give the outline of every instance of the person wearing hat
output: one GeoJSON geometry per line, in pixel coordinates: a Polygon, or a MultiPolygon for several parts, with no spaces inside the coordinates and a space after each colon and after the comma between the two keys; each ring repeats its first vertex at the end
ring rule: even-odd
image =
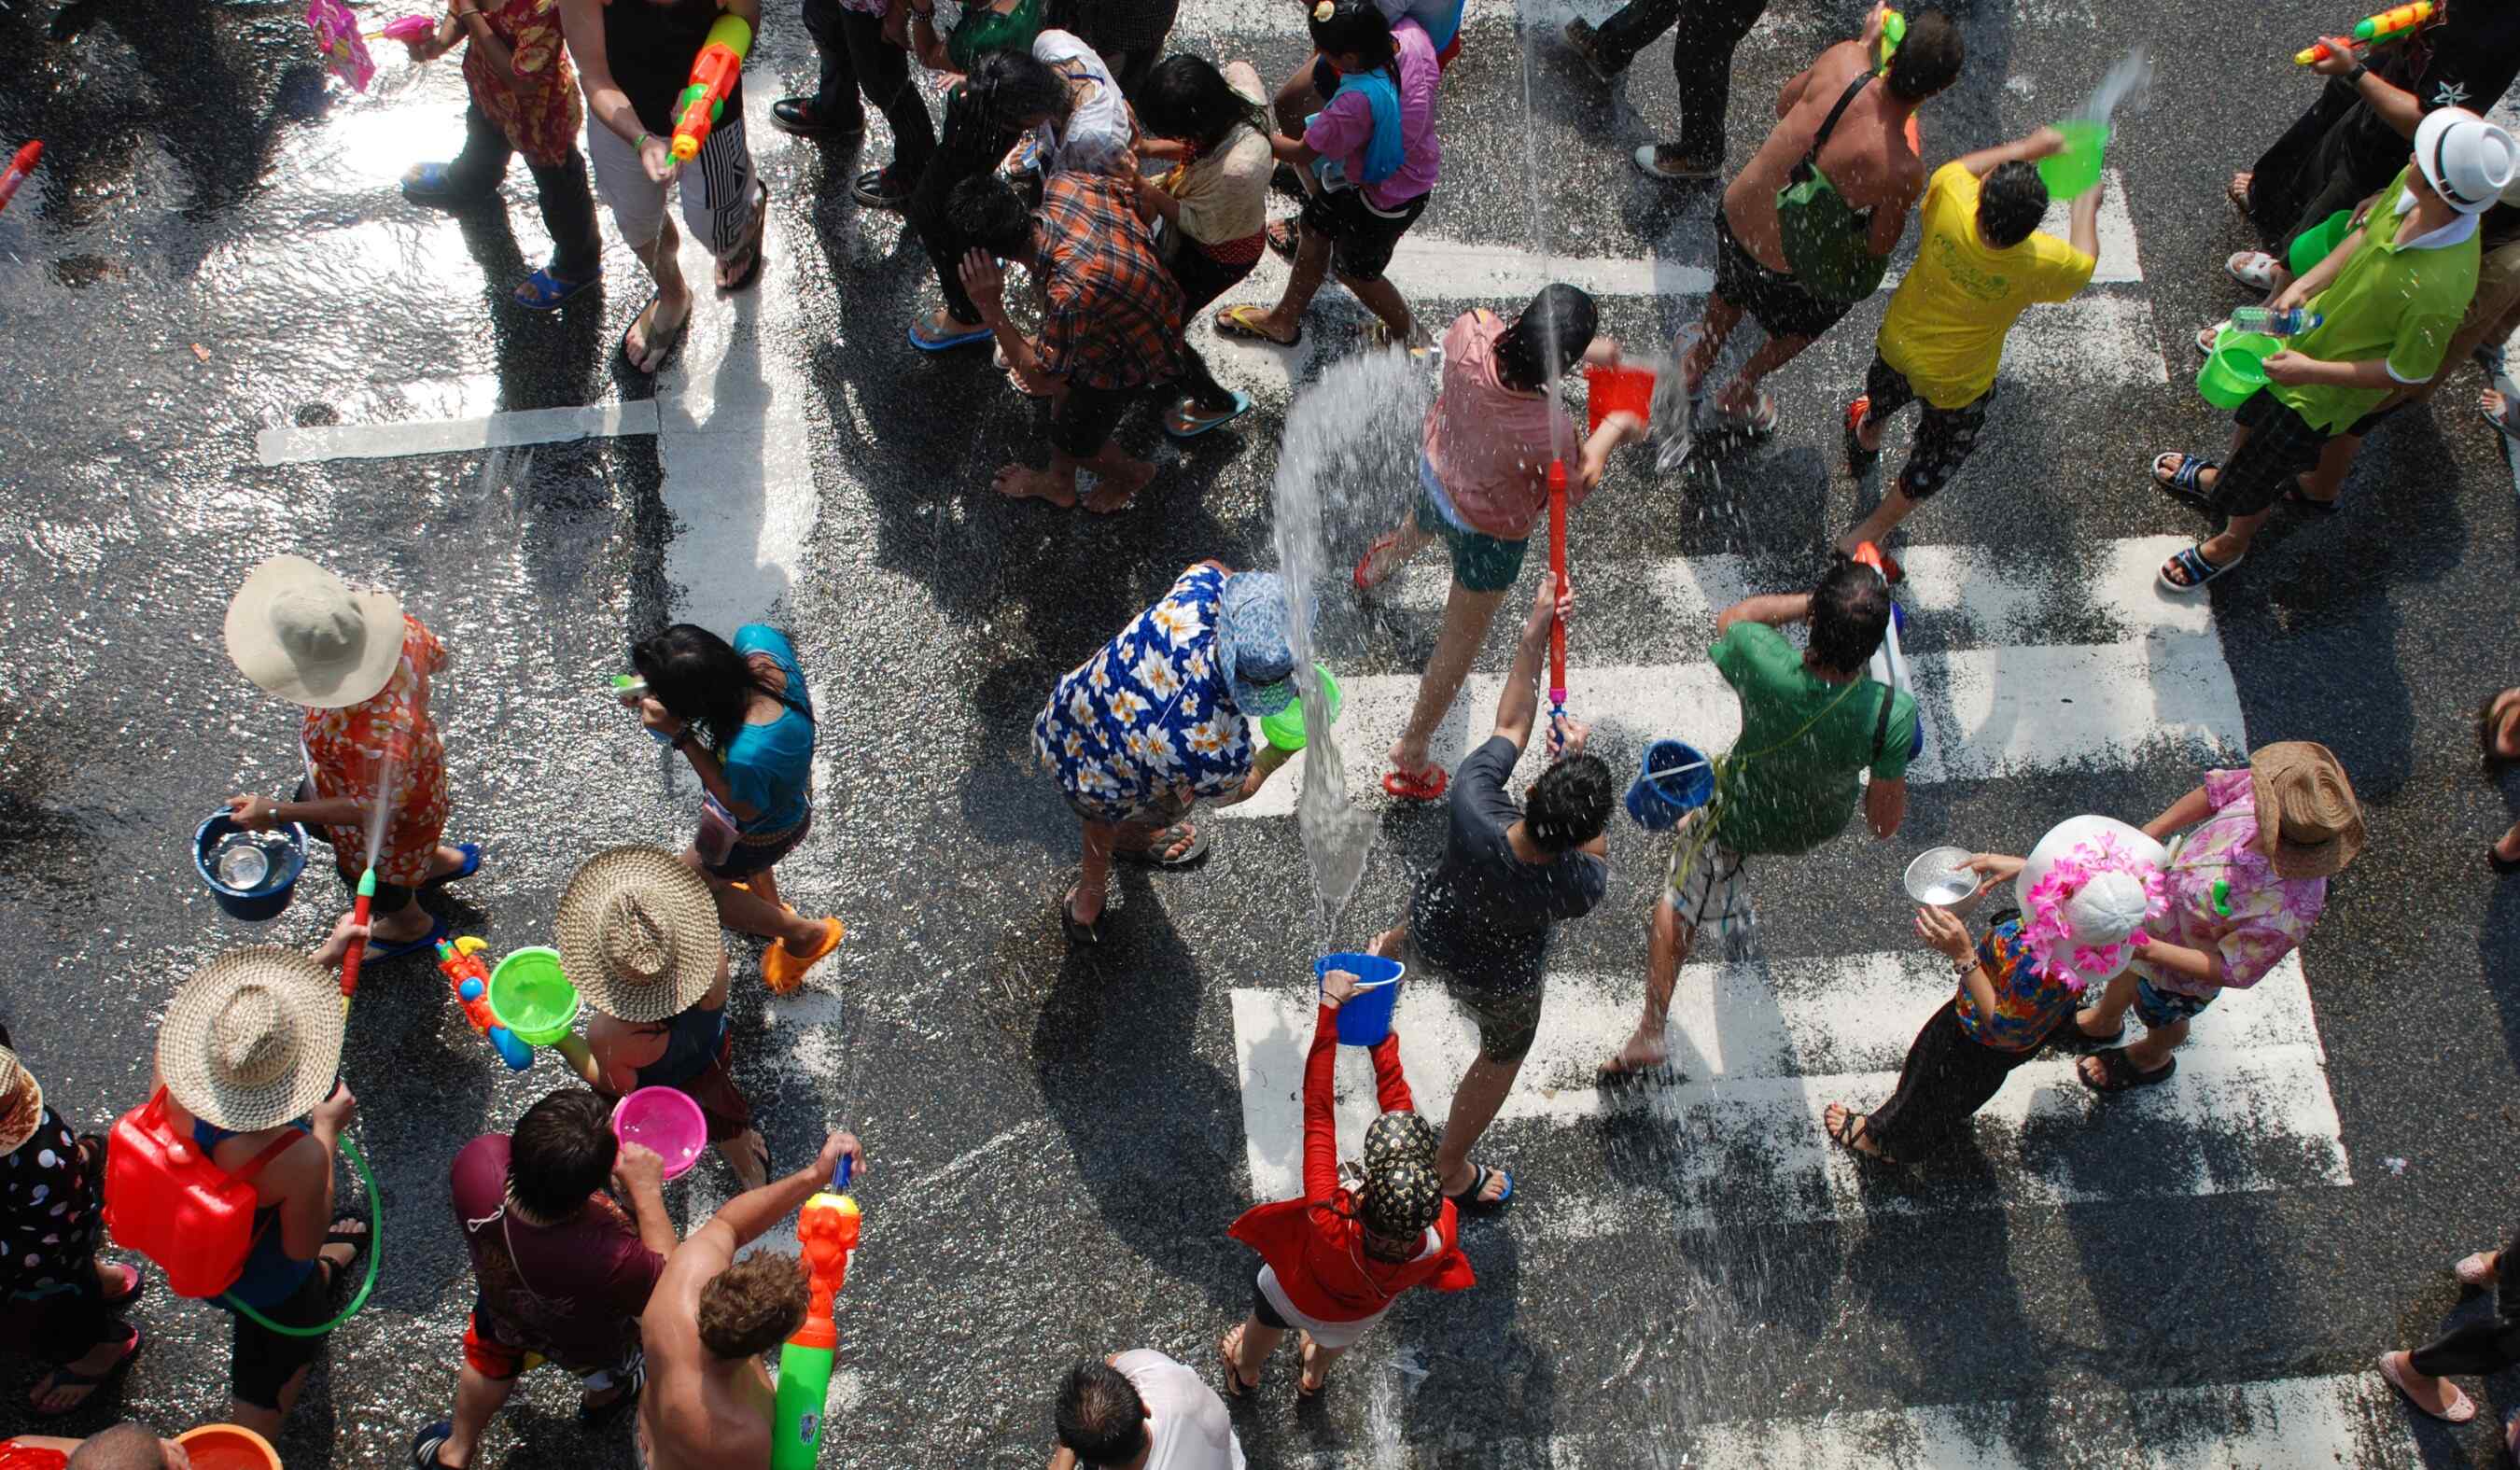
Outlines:
{"type": "MultiPolygon", "coordinates": [[[[250,1181],[256,1200],[253,1240],[240,1277],[219,1300],[224,1307],[238,1302],[282,1325],[312,1329],[330,1317],[329,1293],[367,1242],[368,1223],[357,1215],[334,1219],[336,1162],[341,1135],[355,1113],[355,1097],[337,1076],[346,1020],[334,971],[360,930],[344,917],[313,956],[276,947],[244,948],[220,956],[185,982],[170,999],[158,1038],[154,1090],[162,1093],[166,1124],[223,1171],[250,1181]]],[[[229,1421],[276,1440],[325,1338],[279,1333],[240,1312],[234,1322],[229,1421]]]]}
{"type": "Polygon", "coordinates": [[[1297,1398],[1309,1400],[1321,1393],[1331,1364],[1376,1323],[1404,1291],[1420,1284],[1450,1293],[1474,1285],[1474,1274],[1458,1242],[1458,1210],[1443,1193],[1435,1164],[1436,1131],[1417,1112],[1402,1066],[1396,1030],[1371,1048],[1380,1113],[1365,1136],[1362,1182],[1353,1189],[1341,1181],[1335,1107],[1336,1009],[1358,991],[1358,976],[1336,968],[1325,975],[1304,1074],[1303,1196],[1251,1207],[1227,1232],[1263,1257],[1247,1317],[1219,1340],[1226,1396],[1241,1400],[1257,1385],[1262,1368],[1288,1330],[1300,1331],[1297,1398]]]}
{"type": "Polygon", "coordinates": [[[103,1140],[94,1136],[74,1137],[0,1028],[0,1294],[10,1315],[29,1324],[31,1345],[52,1368],[29,1395],[28,1410],[43,1420],[73,1412],[138,1355],[142,1338],[139,1328],[118,1321],[119,1312],[138,1295],[144,1280],[137,1266],[109,1262],[100,1255],[103,1140]]]}
{"type": "MultiPolygon", "coordinates": [[[[2216,770],[2141,829],[2157,842],[2188,828],[2170,848],[2164,913],[2130,937],[2138,953],[2127,970],[2110,981],[2099,1002],[2079,1012],[2076,1027],[2059,1029],[2057,1044],[2087,1053],[2077,1068],[2084,1085],[2105,1094],[2160,1084],[2176,1072],[2174,1050],[2187,1036],[2188,1023],[2225,990],[2252,988],[2304,941],[2324,908],[2328,880],[2346,868],[2364,845],[2364,825],[2349,778],[2331,751],[2312,741],[2282,741],[2259,748],[2245,770],[2216,770]],[[2139,1043],[2118,1045],[2130,1005],[2147,1029],[2139,1043]]],[[[1980,870],[2003,877],[2006,859],[1980,870]]]]}
{"type": "Polygon", "coordinates": [[[418,904],[418,890],[471,875],[480,864],[479,846],[441,844],[449,810],[442,739],[429,712],[430,677],[445,666],[445,650],[436,636],[384,592],[353,590],[331,572],[302,557],[278,556],[257,564],[227,607],[224,642],[232,661],[254,685],[305,708],[299,737],[306,764],[306,779],[289,800],[248,793],[230,797],[232,823],[252,831],[299,822],[332,847],[343,887],[354,890],[367,864],[368,831],[379,806],[385,807],[367,960],[387,958],[430,946],[447,931],[418,904]]]}
{"type": "Polygon", "coordinates": [[[2106,817],[2076,817],[2050,829],[2024,861],[1992,854],[1975,855],[1968,866],[1982,875],[1981,894],[2003,874],[2013,877],[2017,909],[1998,917],[1973,945],[1961,919],[1946,909],[1919,905],[1913,921],[1921,939],[1953,963],[1957,993],[1930,1016],[1912,1043],[1892,1096],[1867,1115],[1831,1101],[1822,1118],[1831,1140],[1862,1154],[1900,1163],[1916,1162],[1936,1143],[1956,1134],[1996,1094],[2010,1072],[2036,1056],[2092,985],[2105,985],[2133,961],[2136,934],[2164,908],[2166,849],[2140,831],[2106,817]]]}
{"type": "Polygon", "coordinates": [[[716,907],[706,883],[681,860],[659,848],[626,845],[596,854],[574,873],[560,900],[557,926],[562,967],[589,1009],[585,1080],[610,1101],[646,1087],[667,1087],[683,1092],[700,1107],[710,1140],[746,1189],[767,1181],[768,1146],[751,1124],[751,1109],[732,1077],[732,1035],[727,1012],[730,969],[719,936],[716,907]]]}
{"type": "Polygon", "coordinates": [[[1071,943],[1098,943],[1112,859],[1177,869],[1201,861],[1210,839],[1187,819],[1200,798],[1228,806],[1254,795],[1290,753],[1252,739],[1246,722],[1284,710],[1296,697],[1286,589],[1275,572],[1235,572],[1213,559],[1187,567],[1161,600],[1142,613],[1097,653],[1060,679],[1032,726],[1032,747],[1038,764],[1052,771],[1083,828],[1083,872],[1058,906],[1062,927],[1071,943]]]}
{"type": "Polygon", "coordinates": [[[2271,298],[2274,309],[2306,308],[2321,319],[2263,361],[2269,386],[2240,405],[2230,462],[2220,467],[2191,453],[2157,454],[2151,473],[2160,489],[2224,521],[2219,533],[2175,555],[2160,570],[2160,586],[2174,594],[2193,593],[2241,564],[2257,532],[2281,500],[2332,511],[2335,491],[2364,437],[2439,373],[2476,292],[2479,265],[2478,220],[2520,170],[2520,143],[2462,108],[2441,108],[2416,127],[2414,155],[2362,219],[2320,263],[2271,298]]]}

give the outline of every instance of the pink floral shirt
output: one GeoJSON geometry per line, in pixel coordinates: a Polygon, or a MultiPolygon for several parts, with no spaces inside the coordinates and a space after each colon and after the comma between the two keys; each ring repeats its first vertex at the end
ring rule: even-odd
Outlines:
{"type": "MultiPolygon", "coordinates": [[[[2277,876],[2258,849],[2252,773],[2242,769],[2208,771],[2203,781],[2214,814],[2188,833],[2166,872],[2169,904],[2166,915],[2147,926],[2155,938],[2188,948],[2221,953],[2224,969],[2223,988],[2245,989],[2254,986],[2306,937],[2325,906],[2326,878],[2288,879],[2277,876]],[[2218,883],[2228,884],[2219,907],[2215,891],[2218,883]]],[[[2217,986],[2164,975],[2138,958],[2134,967],[2158,990],[2210,999],[2217,986]]]]}

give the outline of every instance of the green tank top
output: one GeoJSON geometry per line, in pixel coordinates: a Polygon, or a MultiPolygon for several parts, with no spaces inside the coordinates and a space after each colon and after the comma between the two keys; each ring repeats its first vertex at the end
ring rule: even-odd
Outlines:
{"type": "Polygon", "coordinates": [[[980,56],[992,51],[1029,51],[1043,27],[1042,0],[1019,0],[1012,10],[1000,13],[981,0],[971,0],[946,40],[947,55],[957,70],[968,73],[980,56]]]}

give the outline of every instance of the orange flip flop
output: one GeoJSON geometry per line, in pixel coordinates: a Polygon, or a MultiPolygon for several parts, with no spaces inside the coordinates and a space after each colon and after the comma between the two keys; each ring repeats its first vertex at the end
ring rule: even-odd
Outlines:
{"type": "Polygon", "coordinates": [[[1386,794],[1400,800],[1429,802],[1441,799],[1449,786],[1449,774],[1438,764],[1429,768],[1431,776],[1395,770],[1384,774],[1380,783],[1386,794]]]}
{"type": "Polygon", "coordinates": [[[1374,558],[1397,545],[1402,533],[1394,530],[1374,540],[1356,563],[1352,576],[1353,587],[1361,594],[1370,593],[1391,574],[1386,570],[1381,576],[1370,576],[1369,572],[1374,558]]]}
{"type": "Polygon", "coordinates": [[[821,919],[823,935],[809,955],[801,957],[794,956],[784,941],[772,942],[764,952],[762,965],[764,981],[773,994],[784,995],[791,993],[801,985],[805,972],[835,950],[845,936],[845,926],[835,916],[821,919]]]}

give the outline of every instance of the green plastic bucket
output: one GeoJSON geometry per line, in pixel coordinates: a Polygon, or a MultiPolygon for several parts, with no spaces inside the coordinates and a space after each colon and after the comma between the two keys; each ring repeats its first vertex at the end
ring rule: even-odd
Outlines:
{"type": "Polygon", "coordinates": [[[579,996],[564,974],[558,951],[547,947],[526,947],[516,950],[503,958],[492,972],[488,994],[491,1009],[503,1026],[530,1047],[552,1046],[569,1034],[580,1010],[579,996]]]}
{"type": "MultiPolygon", "coordinates": [[[[1276,713],[1265,717],[1261,721],[1262,733],[1270,745],[1289,753],[1302,751],[1307,741],[1302,701],[1299,697],[1276,713]]],[[[1334,724],[1340,712],[1342,695],[1328,667],[1316,663],[1316,675],[1319,686],[1328,702],[1328,720],[1334,724]]]]}
{"type": "Polygon", "coordinates": [[[2349,233],[2353,211],[2341,208],[2319,224],[2302,232],[2293,242],[2288,252],[2288,264],[2291,274],[2297,278],[2308,273],[2321,262],[2349,233]]]}
{"type": "Polygon", "coordinates": [[[2197,389],[2207,402],[2223,410],[2236,410],[2268,384],[2262,361],[2282,348],[2282,341],[2267,335],[2239,332],[2227,328],[2220,334],[2197,377],[2197,389]]]}
{"type": "Polygon", "coordinates": [[[2071,120],[2053,124],[2067,139],[2064,149],[2038,161],[2037,169],[2052,198],[2075,199],[2099,183],[2110,128],[2104,121],[2071,120]]]}

